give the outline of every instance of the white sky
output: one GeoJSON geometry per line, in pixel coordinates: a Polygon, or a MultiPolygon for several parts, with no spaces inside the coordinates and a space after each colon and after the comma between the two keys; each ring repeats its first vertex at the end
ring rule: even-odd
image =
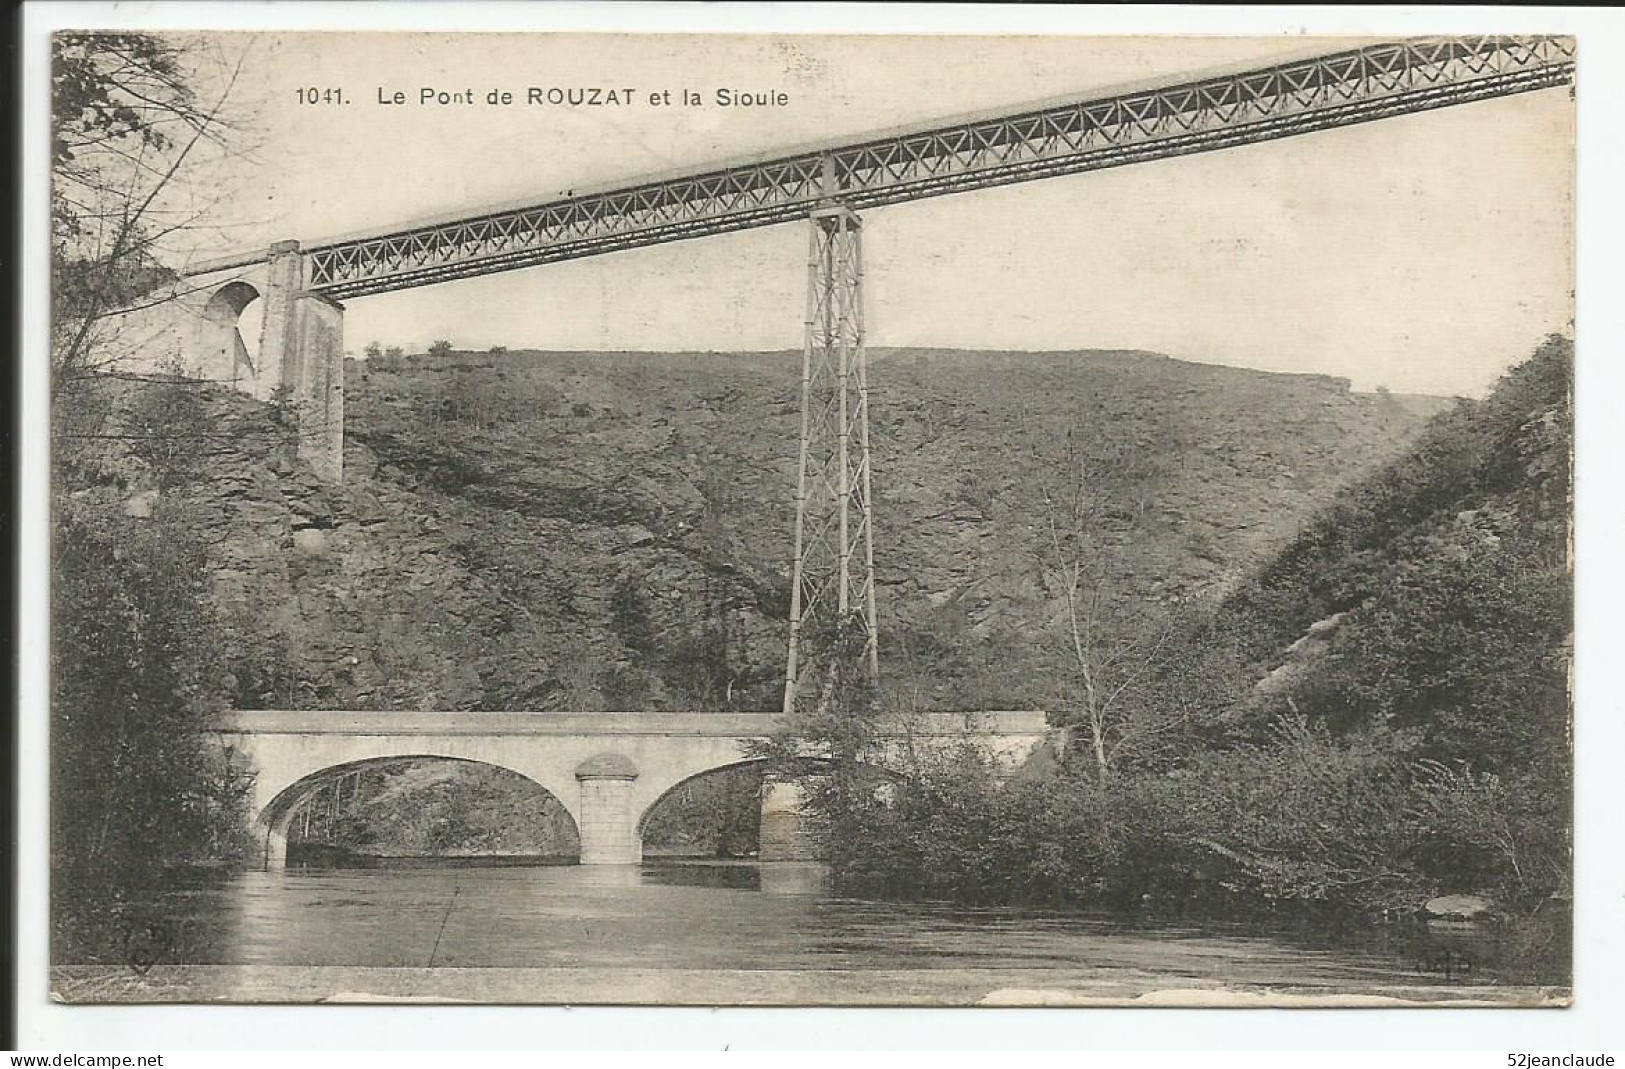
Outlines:
{"type": "MultiPolygon", "coordinates": [[[[1275,370],[1329,373],[1406,392],[1477,394],[1572,316],[1573,100],[1560,88],[1259,145],[873,210],[866,215],[867,301],[871,344],[1027,349],[1142,348],[1179,357],[1275,370]]],[[[232,204],[232,242],[251,247],[288,236],[306,241],[616,184],[622,180],[947,116],[1344,47],[1347,41],[1308,38],[798,37],[262,34],[252,44],[240,94],[264,126],[256,166],[232,204]],[[639,104],[618,109],[377,106],[377,89],[509,89],[520,99],[530,86],[636,86],[639,104]],[[765,111],[659,108],[642,103],[651,89],[692,87],[708,98],[717,86],[788,92],[790,107],[765,111]],[[300,86],[342,87],[352,102],[341,108],[298,104],[300,86]]],[[[346,343],[356,353],[370,340],[418,351],[440,336],[462,348],[771,349],[799,347],[805,283],[805,231],[791,224],[349,301],[346,343]]]]}

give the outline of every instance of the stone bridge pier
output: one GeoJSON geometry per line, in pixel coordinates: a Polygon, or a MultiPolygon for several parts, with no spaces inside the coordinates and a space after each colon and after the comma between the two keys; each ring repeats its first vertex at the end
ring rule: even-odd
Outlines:
{"type": "MultiPolygon", "coordinates": [[[[301,804],[341,774],[408,758],[441,758],[491,764],[523,775],[556,798],[576,824],[582,865],[630,865],[643,860],[642,832],[649,814],[669,794],[700,775],[754,763],[752,744],[771,735],[782,716],[776,713],[570,713],[252,711],[226,714],[210,731],[247,758],[256,771],[251,803],[267,869],[285,866],[289,825],[301,804]]],[[[921,714],[887,728],[875,761],[880,773],[896,775],[912,755],[972,743],[1012,770],[1026,761],[1051,737],[1043,711],[921,714]]],[[[759,857],[765,861],[809,859],[815,852],[802,829],[803,784],[770,778],[764,786],[759,857]]]]}
{"type": "Polygon", "coordinates": [[[579,784],[579,809],[577,814],[581,865],[634,864],[642,861],[642,845],[634,803],[634,787],[640,772],[631,761],[620,754],[606,753],[589,759],[576,768],[574,775],[579,784]]]}
{"type": "Polygon", "coordinates": [[[173,289],[145,297],[134,310],[108,317],[111,343],[132,367],[150,371],[176,369],[185,375],[222,384],[262,400],[285,404],[298,433],[298,452],[324,480],[342,481],[344,426],[344,308],[340,303],[307,288],[308,264],[297,240],[275,243],[263,253],[205,262],[190,267],[173,289]],[[244,338],[244,313],[258,301],[260,312],[259,345],[252,353],[244,338]]]}
{"type": "Polygon", "coordinates": [[[798,781],[768,779],[763,786],[758,855],[760,861],[799,861],[816,859],[818,855],[817,845],[809,835],[802,815],[806,800],[806,788],[798,781]]]}

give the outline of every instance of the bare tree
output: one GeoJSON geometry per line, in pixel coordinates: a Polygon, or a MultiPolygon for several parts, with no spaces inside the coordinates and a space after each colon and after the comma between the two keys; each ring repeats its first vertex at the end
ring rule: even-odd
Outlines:
{"type": "Polygon", "coordinates": [[[1065,672],[1060,696],[1069,726],[1082,734],[1097,779],[1104,783],[1118,755],[1171,727],[1140,701],[1141,690],[1169,647],[1176,623],[1173,614],[1147,607],[1130,596],[1124,548],[1144,524],[1154,493],[1154,469],[1145,455],[1131,444],[1111,443],[1086,450],[1069,434],[1064,457],[1056,466],[1056,477],[1042,490],[1044,528],[1036,556],[1047,587],[1058,596],[1065,672]]]}
{"type": "Polygon", "coordinates": [[[221,194],[216,183],[196,181],[199,171],[242,150],[226,111],[246,52],[231,63],[188,39],[137,33],[59,33],[53,40],[52,248],[53,396],[87,375],[108,371],[115,358],[97,347],[97,329],[111,313],[129,311],[175,299],[177,276],[165,263],[178,257],[177,239],[198,227],[221,194]],[[203,99],[197,90],[200,57],[224,67],[203,79],[219,85],[203,99]]]}

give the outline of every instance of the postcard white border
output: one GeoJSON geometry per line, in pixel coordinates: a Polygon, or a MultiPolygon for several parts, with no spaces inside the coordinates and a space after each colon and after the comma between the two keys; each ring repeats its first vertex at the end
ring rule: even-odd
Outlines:
{"type": "Polygon", "coordinates": [[[48,34],[58,27],[494,31],[1153,34],[1400,34],[1503,32],[1574,33],[1579,45],[1577,607],[1576,1002],[1568,1010],[758,1010],[439,1007],[63,1007],[45,999],[47,476],[45,359],[23,359],[20,598],[21,924],[17,984],[23,1049],[413,1049],[656,1047],[1168,1048],[1593,1050],[1625,1046],[1625,846],[1620,814],[1625,813],[1625,705],[1618,687],[1625,568],[1609,550],[1625,544],[1624,364],[1613,342],[1625,336],[1625,284],[1616,251],[1625,246],[1625,121],[1625,18],[1618,11],[1556,8],[1154,7],[1022,7],[1011,5],[344,3],[33,3],[24,8],[24,355],[46,351],[48,34]]]}

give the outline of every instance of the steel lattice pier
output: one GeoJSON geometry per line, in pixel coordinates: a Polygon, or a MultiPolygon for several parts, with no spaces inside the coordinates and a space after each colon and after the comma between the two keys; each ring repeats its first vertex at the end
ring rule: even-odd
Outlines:
{"type": "Polygon", "coordinates": [[[863,661],[871,678],[879,674],[873,553],[867,371],[863,311],[862,235],[859,217],[843,206],[814,211],[809,230],[808,287],[802,378],[802,420],[789,643],[784,705],[787,714],[821,693],[853,628],[861,640],[863,661]]]}

